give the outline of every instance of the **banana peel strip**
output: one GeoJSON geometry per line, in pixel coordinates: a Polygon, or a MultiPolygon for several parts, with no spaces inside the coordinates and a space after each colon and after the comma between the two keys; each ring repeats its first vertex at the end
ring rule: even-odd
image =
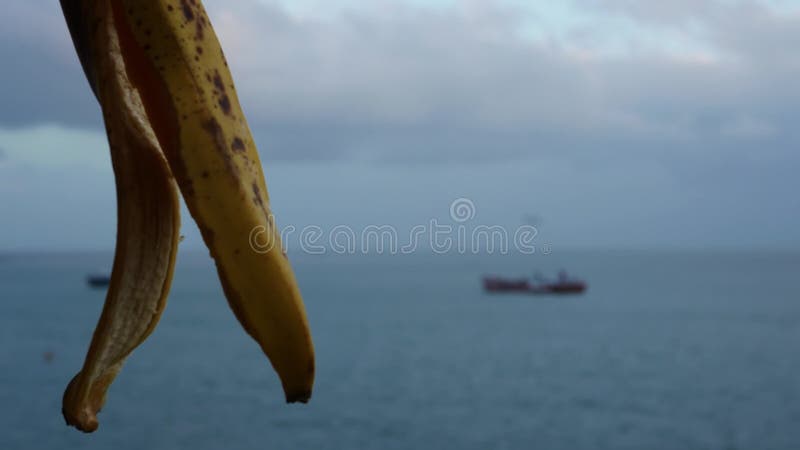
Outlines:
{"type": "Polygon", "coordinates": [[[92,62],[90,80],[95,80],[93,88],[102,107],[116,180],[118,212],[117,243],[111,279],[104,307],[82,369],[69,384],[63,398],[63,413],[67,423],[85,432],[94,431],[98,426],[96,415],[104,404],[106,392],[129,354],[153,331],[165,307],[174,268],[179,239],[180,225],[178,191],[170,170],[147,118],[141,99],[128,79],[107,2],[92,2],[96,7],[94,11],[83,10],[84,18],[91,17],[95,25],[90,41],[92,62]]]}

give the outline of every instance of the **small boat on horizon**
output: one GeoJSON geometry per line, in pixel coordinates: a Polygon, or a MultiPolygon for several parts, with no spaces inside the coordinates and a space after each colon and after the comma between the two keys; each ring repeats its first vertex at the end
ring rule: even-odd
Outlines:
{"type": "Polygon", "coordinates": [[[587,288],[587,284],[585,281],[568,277],[563,270],[556,281],[550,281],[537,277],[540,281],[534,282],[526,278],[518,278],[512,279],[495,276],[483,276],[483,286],[485,291],[491,293],[516,293],[539,294],[580,294],[585,292],[587,288]]]}
{"type": "Polygon", "coordinates": [[[110,283],[110,276],[105,274],[89,274],[86,278],[87,283],[90,287],[95,288],[100,288],[107,287],[110,283]]]}

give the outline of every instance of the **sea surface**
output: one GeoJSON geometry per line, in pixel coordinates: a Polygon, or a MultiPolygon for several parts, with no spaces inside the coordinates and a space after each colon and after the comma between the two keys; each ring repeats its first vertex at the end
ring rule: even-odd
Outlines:
{"type": "Polygon", "coordinates": [[[131,357],[111,389],[96,433],[87,436],[65,425],[60,413],[62,390],[81,365],[104,300],[104,292],[87,288],[85,274],[110,267],[112,254],[0,255],[0,449],[257,449],[564,449],[678,449],[800,450],[800,253],[674,252],[555,252],[549,255],[292,256],[306,303],[317,351],[317,378],[313,399],[308,405],[285,405],[277,376],[255,343],[241,330],[223,296],[213,267],[205,253],[181,253],[170,299],[159,328],[131,357]],[[562,267],[589,281],[589,292],[578,297],[492,296],[481,292],[480,277],[485,273],[513,275],[554,274],[562,267]]]}

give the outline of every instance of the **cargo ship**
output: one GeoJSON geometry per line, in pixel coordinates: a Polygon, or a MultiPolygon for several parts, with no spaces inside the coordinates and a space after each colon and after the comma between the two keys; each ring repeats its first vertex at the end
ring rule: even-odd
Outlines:
{"type": "Polygon", "coordinates": [[[559,275],[558,279],[554,281],[543,280],[537,281],[533,281],[526,278],[507,278],[496,276],[483,276],[483,282],[484,291],[492,293],[516,293],[539,294],[579,294],[584,293],[587,289],[587,283],[582,280],[570,278],[563,271],[559,275]]]}

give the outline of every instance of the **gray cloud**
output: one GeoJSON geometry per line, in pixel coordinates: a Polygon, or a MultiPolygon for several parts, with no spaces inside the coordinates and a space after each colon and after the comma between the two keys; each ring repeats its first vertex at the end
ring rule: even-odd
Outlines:
{"type": "Polygon", "coordinates": [[[99,109],[96,105],[76,59],[66,28],[57,3],[43,0],[33,0],[24,2],[12,2],[4,6],[4,12],[0,20],[0,60],[3,66],[0,93],[0,125],[15,126],[52,122],[78,126],[96,126],[100,118],[99,109]]]}
{"type": "MultiPolygon", "coordinates": [[[[736,3],[707,0],[686,2],[624,1],[601,2],[606,14],[627,15],[645,27],[666,27],[684,31],[717,51],[709,61],[665,51],[635,52],[610,57],[584,44],[599,32],[614,33],[591,26],[570,38],[534,41],[522,38],[520,13],[496,1],[458,3],[454,8],[430,10],[387,1],[345,11],[333,17],[295,17],[277,3],[251,2],[207,2],[237,79],[241,99],[263,151],[273,159],[307,160],[358,159],[385,161],[439,161],[514,158],[541,154],[618,159],[736,154],[755,150],[779,152],[797,144],[795,109],[800,91],[790,89],[799,64],[788,43],[800,38],[800,17],[774,11],[756,2],[736,3]],[[699,31],[684,27],[691,19],[703,24],[699,31]]],[[[52,121],[81,126],[99,126],[99,114],[71,49],[54,43],[69,39],[56,6],[40,0],[13,13],[47,15],[54,28],[42,39],[17,27],[5,31],[0,57],[16,63],[3,73],[3,83],[12,88],[0,90],[0,124],[16,125],[52,121]]],[[[598,10],[600,3],[593,0],[574,1],[587,11],[598,10]]],[[[20,21],[9,12],[2,21],[20,21]]]]}
{"type": "Polygon", "coordinates": [[[726,2],[718,0],[674,0],[667,2],[655,0],[574,0],[570,2],[580,8],[589,8],[599,12],[610,14],[622,14],[631,16],[635,20],[644,22],[671,26],[682,25],[689,21],[698,19],[704,20],[726,7],[726,2]]]}
{"type": "Polygon", "coordinates": [[[281,130],[297,129],[289,154],[356,155],[360,150],[389,159],[445,159],[494,158],[548,152],[578,154],[613,151],[616,156],[654,151],[719,154],[754,148],[783,149],[797,141],[795,130],[797,92],[787,89],[796,72],[783,53],[790,49],[787,33],[800,34],[796,16],[778,14],[765,7],[705,2],[692,14],[688,2],[666,14],[677,20],[688,16],[705,17],[707,45],[722,49],[715,59],[703,60],[667,52],[637,53],[614,57],[572,51],[570,42],[533,42],[522,39],[512,14],[497,3],[487,2],[480,12],[464,6],[443,13],[399,8],[366,12],[353,11],[329,22],[298,21],[274,8],[253,8],[236,16],[248,18],[232,35],[243,41],[233,56],[243,94],[243,101],[254,119],[254,129],[283,120],[294,125],[269,131],[280,140],[281,130]],[[743,29],[751,30],[746,39],[736,33],[743,29]],[[763,34],[769,43],[755,44],[763,34]],[[772,48],[772,59],[762,48],[772,48]],[[320,149],[319,140],[330,144],[320,149]],[[269,22],[270,28],[254,25],[269,22]]]}
{"type": "Polygon", "coordinates": [[[13,62],[4,66],[2,80],[3,87],[0,92],[0,124],[15,126],[51,122],[56,122],[78,126],[95,126],[100,119],[99,110],[89,92],[88,86],[82,74],[75,65],[56,62],[52,59],[53,53],[29,43],[20,43],[16,45],[1,45],[0,50],[0,60],[13,62]]]}

